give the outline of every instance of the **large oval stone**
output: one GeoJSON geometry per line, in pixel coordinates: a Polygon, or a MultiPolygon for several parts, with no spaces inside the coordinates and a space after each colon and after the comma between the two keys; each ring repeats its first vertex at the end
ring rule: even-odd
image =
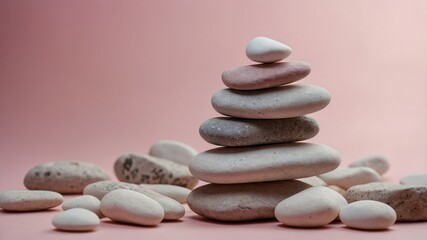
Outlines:
{"type": "Polygon", "coordinates": [[[206,121],[200,126],[199,132],[203,139],[210,143],[222,146],[244,146],[293,142],[305,140],[314,137],[319,131],[319,127],[316,121],[312,118],[303,116],[303,117],[288,118],[282,119],[242,119],[223,117],[213,118],[206,121]]]}
{"type": "Polygon", "coordinates": [[[388,183],[370,183],[361,185],[354,186],[347,190],[344,196],[347,200],[350,203],[362,200],[372,200],[382,202],[389,205],[396,211],[397,217],[397,221],[427,221],[427,186],[419,185],[399,185],[388,183]]]}
{"type": "Polygon", "coordinates": [[[24,185],[31,190],[48,190],[66,194],[77,193],[82,193],[84,187],[91,183],[110,179],[109,175],[105,170],[100,167],[90,163],[78,161],[60,161],[58,162],[50,162],[38,165],[29,170],[24,179],[24,185]]]}
{"type": "Polygon", "coordinates": [[[63,196],[57,192],[37,190],[13,190],[0,193],[0,208],[9,211],[15,211],[19,212],[24,211],[35,211],[44,210],[58,206],[62,204],[64,200],[63,196]]]}
{"type": "Polygon", "coordinates": [[[301,116],[318,111],[326,107],[330,101],[330,96],[327,90],[317,86],[310,85],[293,84],[275,88],[261,90],[243,91],[228,89],[223,89],[216,92],[212,97],[211,101],[213,106],[216,111],[222,114],[235,117],[254,119],[267,119],[288,118],[301,116]]]}
{"type": "Polygon", "coordinates": [[[237,147],[233,148],[223,147],[210,150],[202,153],[196,156],[190,165],[190,170],[194,176],[206,182],[222,184],[257,182],[294,179],[312,176],[331,171],[339,166],[340,162],[340,157],[337,151],[327,146],[308,143],[294,143],[290,144],[279,144],[248,147],[237,147]]]}
{"type": "Polygon", "coordinates": [[[210,184],[202,186],[192,191],[188,197],[187,201],[190,208],[199,215],[216,220],[227,221],[243,221],[274,218],[274,210],[277,204],[283,200],[311,186],[302,182],[295,180],[281,181],[254,183],[221,185],[215,184],[210,184]]]}
{"type": "Polygon", "coordinates": [[[275,87],[291,83],[299,80],[307,76],[311,70],[309,65],[304,62],[280,62],[282,63],[263,64],[259,64],[239,67],[230,69],[223,72],[222,77],[222,81],[227,87],[238,90],[255,90],[275,87]]]}

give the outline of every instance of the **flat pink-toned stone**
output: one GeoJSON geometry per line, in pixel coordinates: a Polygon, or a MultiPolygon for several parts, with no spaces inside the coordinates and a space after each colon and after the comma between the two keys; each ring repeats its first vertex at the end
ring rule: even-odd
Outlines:
{"type": "Polygon", "coordinates": [[[245,66],[234,68],[224,71],[222,75],[222,81],[227,87],[238,90],[253,90],[269,88],[288,84],[299,80],[307,76],[311,70],[310,66],[304,62],[279,62],[281,63],[260,64],[245,66]]]}

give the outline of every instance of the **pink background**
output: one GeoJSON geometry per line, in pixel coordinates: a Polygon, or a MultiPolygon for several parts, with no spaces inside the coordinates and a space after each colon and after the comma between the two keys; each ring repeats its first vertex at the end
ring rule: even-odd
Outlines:
{"type": "MultiPolygon", "coordinates": [[[[222,70],[251,63],[244,54],[246,43],[255,36],[267,36],[285,43],[294,49],[289,60],[304,60],[312,65],[312,73],[301,82],[320,85],[329,90],[332,96],[331,104],[323,111],[313,114],[320,124],[321,133],[311,141],[332,146],[342,154],[343,166],[357,159],[374,154],[384,154],[392,163],[392,168],[386,175],[386,181],[396,182],[404,175],[427,172],[427,2],[423,0],[400,1],[382,0],[344,1],[340,0],[248,1],[153,0],[149,1],[88,1],[84,0],[64,1],[41,1],[1,0],[0,5],[0,159],[3,164],[0,169],[0,191],[23,188],[22,179],[28,169],[38,163],[57,160],[81,160],[97,163],[112,173],[113,162],[121,154],[128,151],[147,152],[152,143],[162,139],[172,139],[185,142],[202,151],[212,147],[199,137],[198,128],[201,122],[218,115],[211,107],[210,98],[215,91],[224,87],[220,78],[222,70]]],[[[146,234],[152,239],[165,237],[172,232],[177,238],[206,237],[206,231],[216,229],[212,236],[225,235],[236,238],[248,236],[308,236],[319,238],[318,231],[325,237],[347,236],[398,239],[410,233],[413,238],[422,237],[416,233],[425,228],[425,223],[395,225],[390,232],[368,233],[349,230],[335,224],[330,231],[314,230],[284,229],[274,222],[228,225],[198,221],[190,211],[181,223],[164,223],[158,228],[150,229],[106,223],[95,233],[81,234],[81,238],[120,237],[124,234],[119,229],[126,229],[130,237],[139,238],[146,234]]],[[[34,236],[46,239],[68,236],[52,230],[49,219],[57,212],[14,214],[0,212],[0,240],[34,236]],[[18,223],[26,226],[22,232],[9,227],[18,223]]]]}

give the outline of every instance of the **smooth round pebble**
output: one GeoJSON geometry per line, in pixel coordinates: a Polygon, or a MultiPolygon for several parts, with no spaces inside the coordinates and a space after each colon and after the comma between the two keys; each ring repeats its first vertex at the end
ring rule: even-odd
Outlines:
{"type": "Polygon", "coordinates": [[[100,218],[104,217],[104,216],[100,210],[100,200],[97,198],[93,196],[89,195],[83,195],[85,196],[81,196],[73,198],[68,200],[63,203],[62,208],[64,211],[75,208],[82,208],[90,211],[94,213],[100,218]]]}
{"type": "Polygon", "coordinates": [[[123,189],[119,189],[110,192],[102,198],[100,207],[103,214],[109,218],[115,221],[127,223],[143,225],[150,226],[157,225],[163,220],[164,216],[164,211],[160,204],[152,199],[143,194],[131,190],[123,189]]]}
{"type": "Polygon", "coordinates": [[[272,39],[265,37],[260,36],[254,38],[248,42],[246,49],[246,56],[251,60],[257,62],[264,63],[268,63],[280,61],[286,58],[292,53],[292,49],[284,44],[272,39]]]}
{"type": "Polygon", "coordinates": [[[363,184],[374,182],[381,182],[381,177],[376,171],[371,168],[367,167],[354,167],[352,168],[339,168],[334,170],[330,172],[325,173],[318,176],[320,178],[324,181],[329,185],[335,185],[340,187],[344,189],[347,189],[353,186],[363,184]]]}
{"type": "Polygon", "coordinates": [[[25,211],[35,211],[44,210],[58,206],[63,203],[64,199],[62,195],[56,192],[39,190],[14,190],[0,193],[0,208],[7,211],[18,211],[16,212],[25,211]]]}
{"type": "Polygon", "coordinates": [[[275,209],[275,218],[282,223],[289,226],[300,227],[318,227],[326,225],[336,219],[341,208],[348,204],[342,195],[333,190],[323,186],[318,186],[316,187],[312,187],[298,193],[280,202],[275,209]]]}
{"type": "Polygon", "coordinates": [[[326,107],[330,101],[330,95],[328,91],[318,86],[297,84],[292,84],[274,88],[259,90],[243,91],[228,89],[222,89],[213,94],[211,101],[213,108],[219,113],[229,116],[241,118],[256,119],[269,119],[288,118],[301,116],[318,111],[326,107]]]}
{"type": "Polygon", "coordinates": [[[226,70],[222,75],[222,81],[229,88],[237,90],[256,90],[276,87],[289,84],[297,81],[309,75],[311,69],[309,64],[304,62],[299,61],[297,62],[284,62],[268,64],[258,64],[238,67],[226,70]]]}
{"type": "Polygon", "coordinates": [[[62,212],[57,215],[52,219],[52,223],[57,229],[65,231],[90,231],[96,229],[100,224],[100,220],[96,214],[86,209],[80,208],[73,208],[62,212]]]}
{"type": "Polygon", "coordinates": [[[367,157],[354,162],[349,165],[349,167],[369,167],[373,169],[381,175],[382,175],[388,171],[390,167],[390,164],[388,160],[383,156],[379,155],[375,155],[373,156],[367,157]]]}
{"type": "Polygon", "coordinates": [[[315,136],[319,131],[319,127],[317,122],[312,118],[303,116],[301,117],[278,119],[247,119],[223,117],[212,118],[202,123],[199,129],[199,133],[204,140],[210,143],[222,146],[243,146],[258,145],[278,143],[286,143],[306,140],[315,136]]]}
{"type": "Polygon", "coordinates": [[[190,194],[191,190],[187,188],[174,185],[164,184],[140,184],[141,187],[147,188],[153,191],[173,199],[180,203],[186,203],[188,195],[190,194]]]}
{"type": "Polygon", "coordinates": [[[427,174],[423,174],[419,175],[413,175],[404,177],[400,179],[400,184],[418,185],[427,185],[427,174]]]}
{"type": "Polygon", "coordinates": [[[396,213],[393,208],[388,205],[381,202],[369,200],[363,200],[361,201],[353,202],[341,208],[339,216],[342,222],[349,227],[358,229],[371,230],[383,230],[388,228],[394,224],[397,218],[396,213]]]}
{"type": "Polygon", "coordinates": [[[198,152],[192,147],[187,144],[181,142],[170,140],[163,140],[155,143],[149,150],[149,155],[153,156],[158,158],[165,159],[181,164],[188,166],[193,158],[198,152]]]}

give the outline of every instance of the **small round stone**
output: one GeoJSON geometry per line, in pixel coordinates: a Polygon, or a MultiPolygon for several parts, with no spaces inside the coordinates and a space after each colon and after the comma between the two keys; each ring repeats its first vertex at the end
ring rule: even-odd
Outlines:
{"type": "Polygon", "coordinates": [[[52,223],[57,229],[65,231],[90,231],[95,229],[100,225],[100,220],[96,214],[86,209],[80,208],[74,208],[65,211],[57,215],[52,219],[52,223]]]}
{"type": "Polygon", "coordinates": [[[58,206],[63,203],[64,199],[62,195],[56,192],[39,190],[14,190],[0,193],[0,208],[1,208],[7,211],[18,211],[16,212],[25,211],[35,211],[44,210],[58,206]]]}
{"type": "Polygon", "coordinates": [[[342,208],[339,215],[340,219],[343,223],[349,227],[358,229],[371,230],[383,230],[388,228],[394,224],[397,218],[396,213],[393,208],[388,205],[381,202],[369,200],[362,200],[347,205],[342,208]]]}
{"type": "Polygon", "coordinates": [[[246,56],[251,60],[256,62],[265,63],[270,63],[280,61],[286,58],[292,53],[292,49],[284,44],[272,39],[265,37],[260,36],[253,39],[248,42],[246,49],[246,56]]]}
{"type": "Polygon", "coordinates": [[[400,183],[400,184],[419,185],[427,185],[427,174],[423,174],[419,175],[412,175],[401,178],[400,183]]]}
{"type": "Polygon", "coordinates": [[[64,211],[75,208],[82,208],[90,211],[94,213],[100,218],[104,217],[104,216],[100,210],[100,200],[97,198],[93,196],[89,195],[83,195],[85,196],[81,196],[73,198],[64,202],[62,206],[62,208],[64,211]]]}

